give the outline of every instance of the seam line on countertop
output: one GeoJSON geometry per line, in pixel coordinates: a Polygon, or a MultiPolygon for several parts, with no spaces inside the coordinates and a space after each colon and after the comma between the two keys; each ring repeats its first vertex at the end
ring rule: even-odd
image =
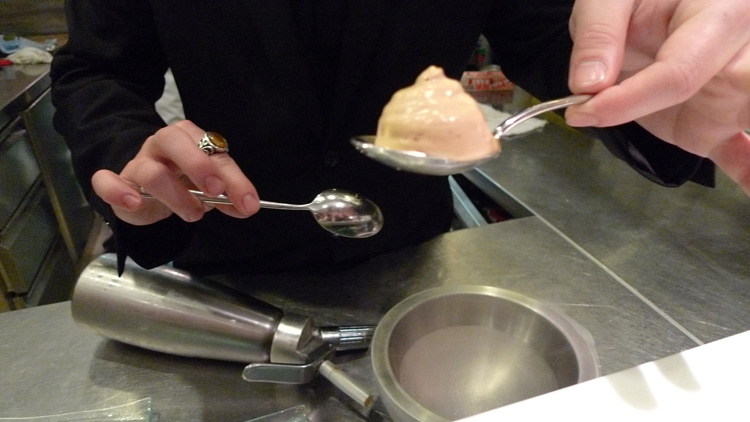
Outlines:
{"type": "Polygon", "coordinates": [[[585,249],[543,217],[513,194],[504,189],[480,169],[473,169],[478,173],[486,180],[493,184],[511,198],[530,212],[549,228],[611,277],[666,320],[699,346],[705,343],[699,339],[686,328],[626,281],[585,249]]]}

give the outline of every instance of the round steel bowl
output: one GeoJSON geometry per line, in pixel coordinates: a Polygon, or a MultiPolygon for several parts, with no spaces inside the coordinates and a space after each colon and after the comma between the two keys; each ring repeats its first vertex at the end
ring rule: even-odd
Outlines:
{"type": "Polygon", "coordinates": [[[594,378],[599,375],[598,362],[590,334],[566,315],[541,302],[507,290],[485,286],[448,286],[426,290],[408,298],[389,311],[377,326],[371,348],[371,358],[382,400],[392,418],[397,421],[443,421],[459,419],[594,378]]]}

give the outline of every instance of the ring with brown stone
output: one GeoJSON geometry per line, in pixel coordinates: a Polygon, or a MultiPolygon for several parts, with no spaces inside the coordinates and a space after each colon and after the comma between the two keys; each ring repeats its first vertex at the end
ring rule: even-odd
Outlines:
{"type": "Polygon", "coordinates": [[[211,155],[215,153],[224,153],[228,152],[228,144],[225,138],[221,135],[215,132],[206,132],[203,136],[198,143],[198,147],[203,150],[206,154],[211,155]]]}

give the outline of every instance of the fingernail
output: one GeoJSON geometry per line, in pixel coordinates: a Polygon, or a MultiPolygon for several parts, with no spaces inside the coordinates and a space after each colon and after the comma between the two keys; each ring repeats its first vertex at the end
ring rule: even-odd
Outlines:
{"type": "Polygon", "coordinates": [[[576,88],[587,88],[604,81],[607,75],[607,67],[602,61],[586,61],[586,62],[579,63],[574,72],[572,85],[576,88]]]}
{"type": "Polygon", "coordinates": [[[203,216],[203,212],[192,212],[181,215],[181,216],[183,220],[189,223],[191,223],[199,221],[203,216]]]}
{"type": "Polygon", "coordinates": [[[246,213],[250,214],[256,211],[259,205],[258,203],[258,199],[253,196],[252,194],[248,194],[243,198],[243,202],[242,203],[246,213]]]}
{"type": "Polygon", "coordinates": [[[215,176],[210,176],[205,179],[206,192],[208,195],[215,196],[219,195],[223,193],[224,187],[223,183],[221,179],[215,176]]]}
{"type": "Polygon", "coordinates": [[[598,125],[598,120],[593,116],[587,114],[581,113],[577,113],[566,116],[566,122],[569,126],[576,127],[592,127],[598,125]]]}

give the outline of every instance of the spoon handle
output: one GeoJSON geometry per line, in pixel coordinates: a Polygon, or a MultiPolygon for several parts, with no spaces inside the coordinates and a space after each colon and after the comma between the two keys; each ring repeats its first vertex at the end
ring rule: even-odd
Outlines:
{"type": "Polygon", "coordinates": [[[574,95],[541,103],[528,108],[510,117],[498,125],[494,131],[494,137],[498,140],[516,126],[525,121],[540,114],[577,104],[583,103],[593,97],[590,95],[574,95]]]}
{"type": "MultiPolygon", "coordinates": [[[[233,205],[232,201],[227,196],[223,194],[216,197],[211,197],[205,194],[204,192],[196,190],[190,190],[188,191],[201,201],[201,202],[211,204],[224,204],[233,205]]],[[[308,210],[308,205],[303,205],[282,203],[260,200],[260,208],[284,210],[308,210]]],[[[140,191],[142,198],[155,198],[146,192],[141,187],[140,191]]]]}

